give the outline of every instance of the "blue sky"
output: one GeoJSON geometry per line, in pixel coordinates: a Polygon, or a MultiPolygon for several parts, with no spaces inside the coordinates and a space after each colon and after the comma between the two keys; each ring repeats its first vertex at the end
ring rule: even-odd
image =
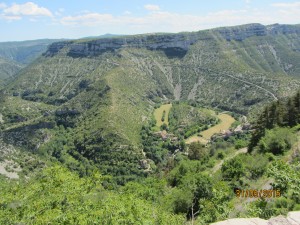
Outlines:
{"type": "Polygon", "coordinates": [[[286,0],[189,0],[182,1],[170,0],[102,0],[68,1],[60,0],[4,1],[0,1],[0,26],[1,30],[0,41],[30,40],[44,38],[77,38],[89,36],[96,36],[108,33],[119,34],[134,34],[160,32],[169,32],[194,31],[223,26],[229,26],[250,23],[254,23],[271,24],[275,23],[288,24],[295,24],[300,23],[300,1],[286,0]]]}

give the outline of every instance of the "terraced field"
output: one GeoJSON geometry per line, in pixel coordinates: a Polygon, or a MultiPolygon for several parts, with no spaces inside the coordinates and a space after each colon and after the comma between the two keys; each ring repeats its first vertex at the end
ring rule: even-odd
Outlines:
{"type": "Polygon", "coordinates": [[[198,142],[198,141],[204,144],[206,144],[214,134],[219,133],[230,128],[231,124],[236,120],[233,117],[227,114],[219,114],[218,117],[221,121],[220,123],[200,133],[201,137],[197,135],[191,137],[186,140],[186,143],[189,144],[193,142],[198,142]]]}
{"type": "Polygon", "coordinates": [[[154,114],[156,121],[157,121],[156,126],[159,127],[163,124],[166,123],[164,124],[168,125],[168,117],[170,110],[172,106],[172,104],[165,104],[159,107],[160,108],[155,109],[154,114]],[[165,111],[164,121],[162,121],[163,113],[165,111]]]}

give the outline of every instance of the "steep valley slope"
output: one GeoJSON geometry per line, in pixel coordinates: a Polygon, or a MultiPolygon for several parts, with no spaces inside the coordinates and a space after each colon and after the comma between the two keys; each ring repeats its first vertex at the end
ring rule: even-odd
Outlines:
{"type": "Polygon", "coordinates": [[[45,52],[49,44],[60,40],[54,39],[42,39],[40,40],[27,41],[11,42],[0,42],[0,86],[3,85],[11,79],[23,68],[25,67],[37,58],[44,52],[45,52]]]}
{"type": "Polygon", "coordinates": [[[258,24],[250,24],[241,26],[208,30],[190,33],[137,35],[100,39],[67,41],[52,43],[44,54],[27,67],[19,72],[15,79],[2,90],[0,102],[2,119],[1,136],[7,142],[33,152],[44,152],[69,163],[70,167],[77,161],[85,162],[89,160],[98,165],[104,173],[112,173],[120,176],[144,173],[138,164],[144,157],[140,133],[143,125],[151,121],[155,105],[167,101],[188,101],[237,113],[243,115],[253,112],[266,103],[293,94],[300,86],[300,26],[278,25],[265,26],[258,24]],[[52,150],[60,147],[50,145],[60,139],[59,129],[64,129],[65,139],[61,141],[62,152],[52,150]]]}

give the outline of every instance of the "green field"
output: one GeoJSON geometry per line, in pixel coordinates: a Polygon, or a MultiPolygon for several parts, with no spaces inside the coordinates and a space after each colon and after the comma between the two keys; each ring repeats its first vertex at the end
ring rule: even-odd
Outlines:
{"type": "Polygon", "coordinates": [[[172,104],[166,104],[159,107],[160,108],[155,109],[154,114],[156,121],[156,126],[159,127],[164,123],[167,125],[169,125],[168,117],[170,110],[172,106],[172,104]],[[165,110],[165,118],[164,122],[161,120],[163,115],[163,113],[165,110]]]}
{"type": "Polygon", "coordinates": [[[219,114],[218,117],[221,121],[220,123],[200,133],[200,135],[203,137],[200,137],[196,135],[191,137],[186,140],[186,143],[189,144],[193,142],[200,142],[206,144],[209,140],[214,134],[219,133],[230,128],[230,127],[235,120],[233,117],[227,114],[219,114]]]}

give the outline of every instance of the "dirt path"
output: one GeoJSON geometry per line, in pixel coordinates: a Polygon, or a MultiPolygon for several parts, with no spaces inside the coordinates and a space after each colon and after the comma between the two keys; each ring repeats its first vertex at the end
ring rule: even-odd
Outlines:
{"type": "Polygon", "coordinates": [[[234,76],[227,74],[222,74],[229,77],[230,77],[234,79],[242,82],[256,87],[266,92],[271,95],[274,99],[275,100],[277,101],[278,99],[273,93],[266,89],[258,85],[248,81],[243,80],[234,76]]]}
{"type": "Polygon", "coordinates": [[[243,148],[242,148],[238,150],[233,154],[229,156],[225,159],[221,160],[221,162],[220,162],[213,167],[212,172],[214,173],[218,171],[220,169],[221,169],[222,166],[225,160],[228,160],[234,158],[236,155],[244,153],[247,153],[248,151],[247,147],[243,148]]]}
{"type": "MultiPolygon", "coordinates": [[[[258,85],[253,83],[239,78],[229,74],[223,74],[225,73],[219,75],[222,76],[226,76],[233,79],[241,82],[244,83],[248,84],[262,90],[271,95],[274,99],[274,100],[278,100],[278,99],[275,95],[275,94],[268,90],[258,85]]],[[[160,64],[163,66],[177,67],[190,68],[196,68],[201,70],[202,68],[199,67],[194,65],[180,65],[164,64],[160,64]]],[[[113,62],[109,62],[108,60],[108,63],[110,63],[114,65],[121,66],[127,66],[134,67],[134,65],[128,64],[120,64],[113,62]]],[[[215,72],[212,70],[202,70],[205,72],[215,72]]]]}

